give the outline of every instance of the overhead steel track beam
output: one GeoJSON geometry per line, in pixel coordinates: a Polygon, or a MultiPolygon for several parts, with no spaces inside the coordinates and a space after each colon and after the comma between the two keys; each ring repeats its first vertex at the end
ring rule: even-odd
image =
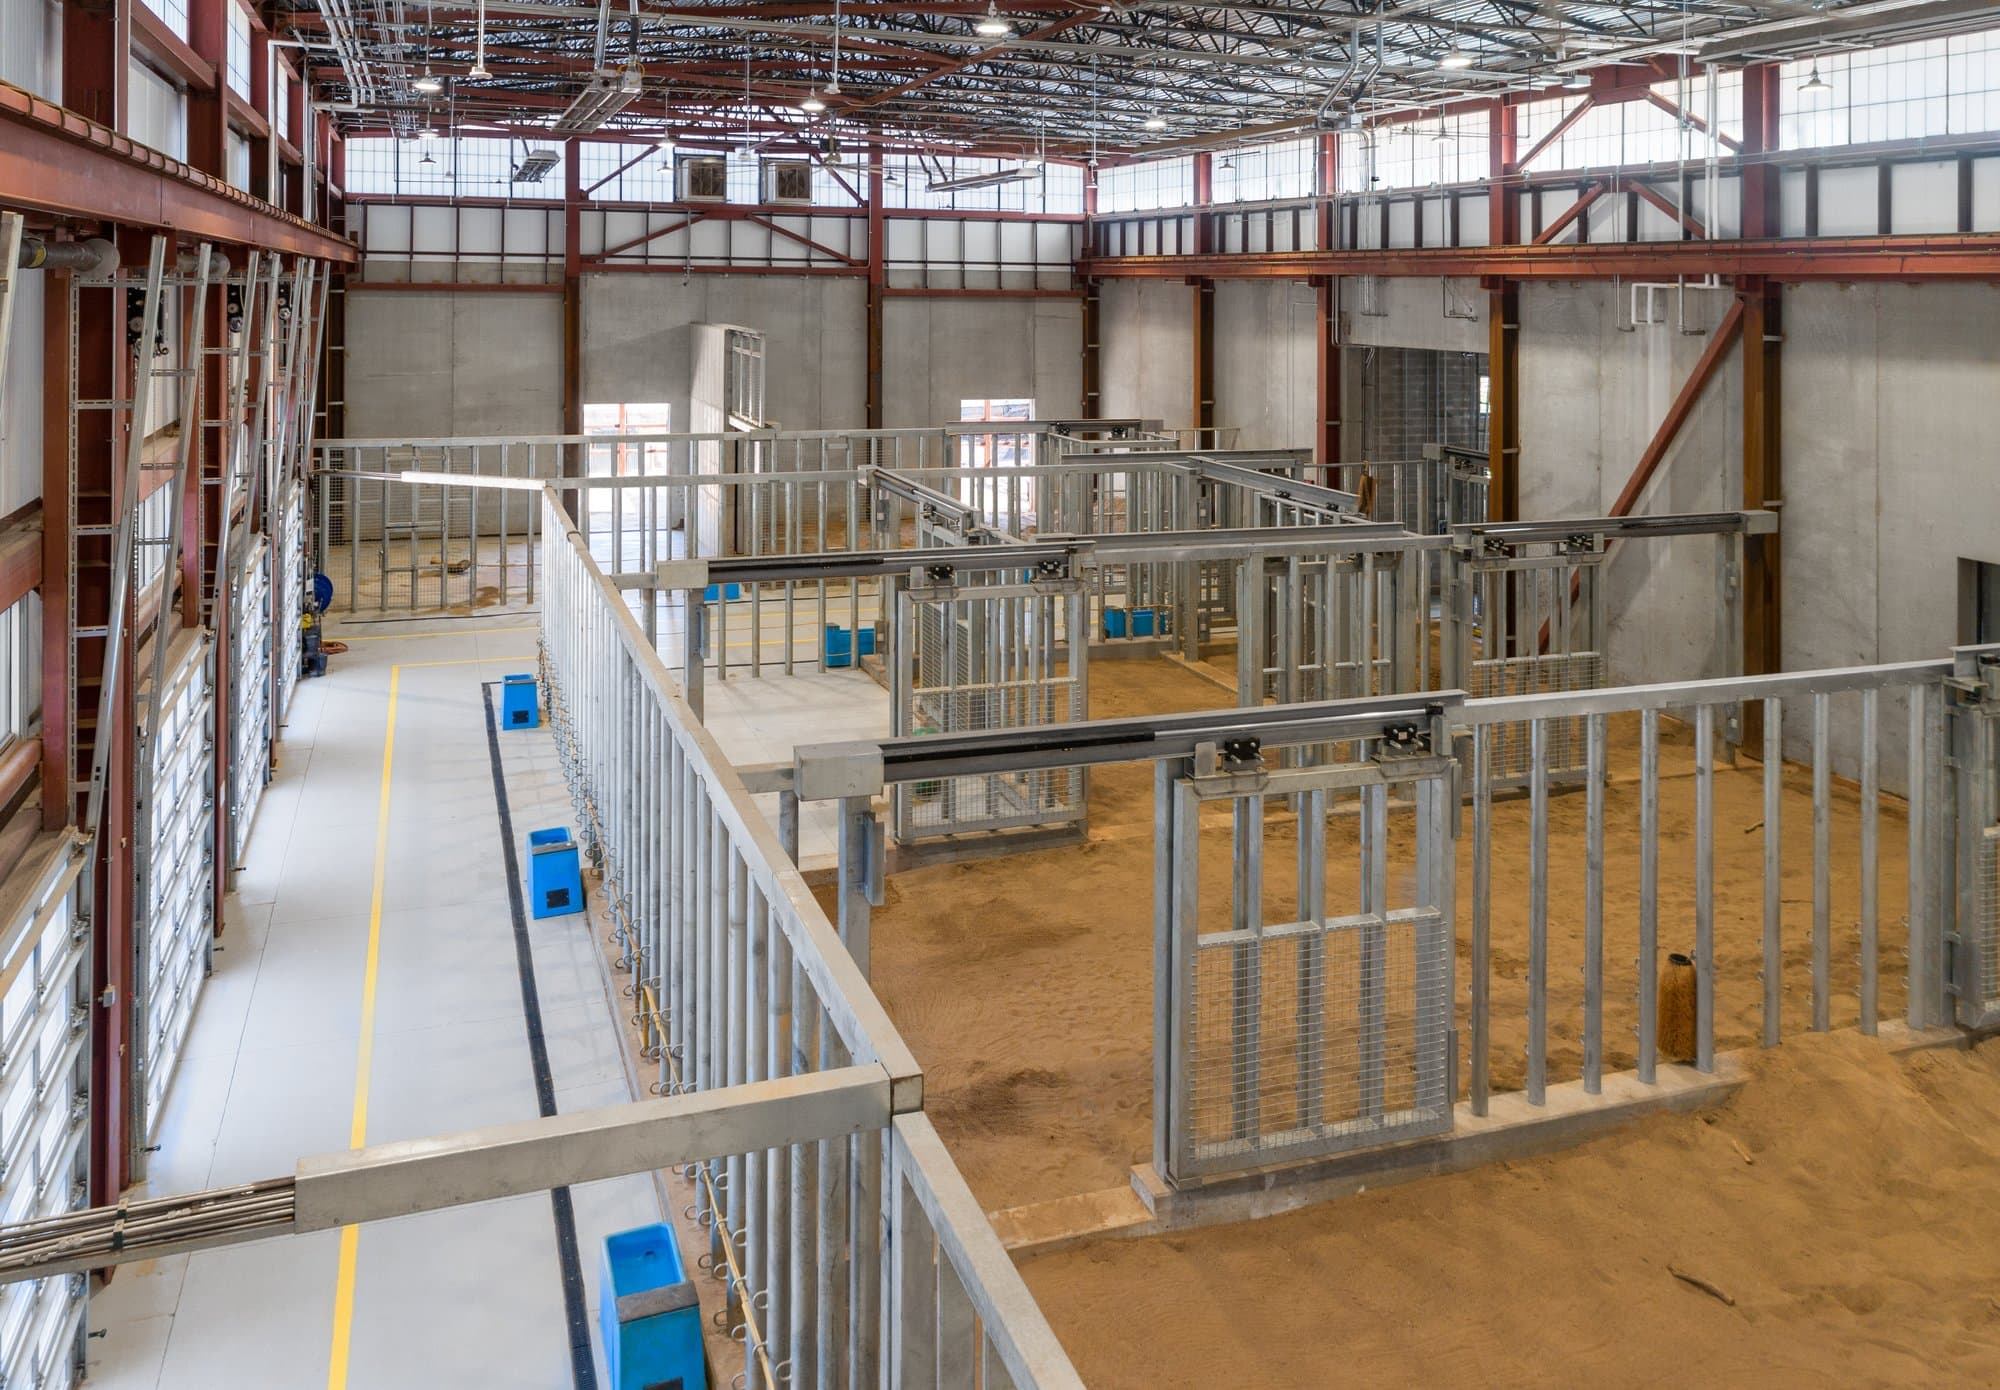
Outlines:
{"type": "Polygon", "coordinates": [[[11,85],[0,82],[0,206],[52,215],[113,222],[128,226],[175,231],[187,240],[263,247],[347,265],[359,259],[356,245],[83,117],[11,85]]]}

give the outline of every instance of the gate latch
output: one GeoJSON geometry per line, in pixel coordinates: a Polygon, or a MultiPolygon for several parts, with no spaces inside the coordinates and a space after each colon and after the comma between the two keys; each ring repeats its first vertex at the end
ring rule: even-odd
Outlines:
{"type": "Polygon", "coordinates": [[[1254,737],[1237,737],[1223,740],[1218,747],[1220,769],[1227,772],[1234,772],[1254,769],[1261,766],[1261,741],[1254,737]]]}

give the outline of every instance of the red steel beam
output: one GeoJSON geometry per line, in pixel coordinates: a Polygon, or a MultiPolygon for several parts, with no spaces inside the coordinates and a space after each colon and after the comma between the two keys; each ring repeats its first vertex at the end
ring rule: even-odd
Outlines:
{"type": "Polygon", "coordinates": [[[1743,302],[1737,298],[1726,313],[1639,460],[1608,514],[1615,517],[1630,515],[1714,375],[1721,361],[1740,336],[1744,320],[1743,302]]]}
{"type": "Polygon", "coordinates": [[[1593,97],[1586,96],[1577,106],[1563,116],[1549,132],[1516,161],[1509,160],[1509,172],[1526,169],[1538,156],[1562,137],[1568,130],[1597,104],[1593,97]]]}
{"type": "MultiPolygon", "coordinates": [[[[1648,89],[1646,101],[1680,120],[1686,121],[1691,128],[1704,135],[1708,134],[1708,127],[1705,121],[1686,111],[1676,103],[1648,89]]],[[[1733,151],[1739,151],[1743,148],[1742,141],[1722,130],[1717,137],[1720,144],[1733,151]]]]}
{"type": "Polygon", "coordinates": [[[1664,195],[1641,180],[1628,178],[1617,181],[1620,187],[1636,195],[1676,222],[1694,238],[1705,238],[1707,234],[1704,224],[1685,212],[1664,195]]]}
{"type": "Polygon", "coordinates": [[[1609,186],[1606,181],[1598,181],[1590,186],[1569,206],[1534,237],[1532,244],[1538,246],[1552,245],[1558,236],[1587,211],[1603,196],[1609,186]]]}
{"type": "Polygon", "coordinates": [[[185,240],[265,247],[346,265],[358,259],[355,244],[254,198],[219,179],[141,146],[111,129],[8,84],[0,83],[0,206],[58,216],[108,221],[128,226],[177,230],[185,240]]]}
{"type": "Polygon", "coordinates": [[[2000,234],[1986,233],[1831,238],[1775,238],[1670,242],[1573,244],[1092,258],[1080,263],[1080,273],[1107,278],[1266,278],[1308,280],[1319,275],[1372,275],[1432,278],[1442,275],[1568,280],[1687,275],[1761,276],[1785,282],[1813,281],[1974,279],[2000,281],[2000,234]]]}

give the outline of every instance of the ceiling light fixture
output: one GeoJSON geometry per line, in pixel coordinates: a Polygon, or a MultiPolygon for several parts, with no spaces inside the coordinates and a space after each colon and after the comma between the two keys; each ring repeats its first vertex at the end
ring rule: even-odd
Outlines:
{"type": "Polygon", "coordinates": [[[416,92],[426,95],[435,95],[443,90],[443,81],[434,75],[427,64],[422,74],[413,80],[412,87],[416,92]]]}
{"type": "Polygon", "coordinates": [[[1232,155],[1225,154],[1218,166],[1218,171],[1225,172],[1232,172],[1235,168],[1232,155]]]}
{"type": "Polygon", "coordinates": [[[826,110],[826,104],[817,92],[809,92],[805,98],[799,103],[799,108],[809,114],[818,114],[826,110]]]}
{"type": "Polygon", "coordinates": [[[975,23],[974,32],[982,37],[993,39],[1009,37],[1013,31],[1009,22],[997,13],[997,0],[989,0],[988,11],[975,23]]]}
{"type": "Polygon", "coordinates": [[[486,0],[478,0],[476,12],[476,32],[475,63],[466,75],[472,79],[489,79],[491,75],[484,62],[484,48],[486,32],[486,0]]]}
{"type": "Polygon", "coordinates": [[[1819,70],[1815,59],[1809,77],[1799,87],[1800,93],[1819,95],[1829,93],[1833,90],[1832,85],[1824,79],[1819,70]]]}
{"type": "Polygon", "coordinates": [[[1438,60],[1439,67],[1453,70],[1469,68],[1474,64],[1474,55],[1454,44],[1438,60]]]}
{"type": "Polygon", "coordinates": [[[1155,131],[1166,129],[1167,124],[1166,118],[1156,112],[1146,118],[1143,125],[1146,130],[1155,131]]]}
{"type": "Polygon", "coordinates": [[[417,130],[417,139],[427,141],[439,139],[439,133],[434,127],[426,126],[417,130]]]}

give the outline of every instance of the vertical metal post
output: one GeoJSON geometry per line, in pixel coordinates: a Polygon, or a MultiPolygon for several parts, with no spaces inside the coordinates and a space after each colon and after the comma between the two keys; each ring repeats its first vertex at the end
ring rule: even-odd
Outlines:
{"type": "Polygon", "coordinates": [[[1471,980],[1470,1101],[1473,1114],[1482,1117],[1488,1113],[1491,994],[1490,932],[1491,848],[1491,765],[1492,725],[1481,723],[1473,730],[1474,828],[1473,891],[1471,938],[1471,980]]]}
{"type": "Polygon", "coordinates": [[[1830,838],[1831,800],[1830,695],[1823,693],[1813,694],[1813,859],[1812,1030],[1822,1032],[1830,1029],[1830,969],[1831,947],[1830,916],[1830,838]]]}
{"type": "Polygon", "coordinates": [[[1659,768],[1658,761],[1659,711],[1649,708],[1641,711],[1640,861],[1640,881],[1637,1020],[1637,1079],[1649,1085],[1656,1081],[1657,1038],[1658,952],[1657,936],[1658,886],[1659,768]]]}
{"type": "Polygon", "coordinates": [[[1714,705],[1702,704],[1696,709],[1696,895],[1695,908],[1696,922],[1697,1070],[1707,1074],[1714,1071],[1715,1032],[1714,871],[1714,705]]]}
{"type": "Polygon", "coordinates": [[[1860,821],[1860,1028],[1864,1035],[1873,1036],[1878,1032],[1878,995],[1879,881],[1878,858],[1879,770],[1879,689],[1871,687],[1862,692],[1862,747],[1860,821]]]}
{"type": "Polygon", "coordinates": [[[1547,719],[1537,718],[1530,721],[1530,895],[1526,1091],[1529,1102],[1540,1107],[1546,1100],[1548,918],[1548,816],[1547,719]]]}
{"type": "Polygon", "coordinates": [[[1607,725],[1605,714],[1587,715],[1586,730],[1587,809],[1584,972],[1583,1083],[1586,1094],[1602,1093],[1603,1040],[1603,908],[1605,852],[1604,837],[1607,725]]]}
{"type": "Polygon", "coordinates": [[[1783,975],[1782,940],[1782,731],[1783,701],[1773,698],[1762,701],[1763,747],[1763,829],[1762,1044],[1768,1048],[1780,1043],[1783,975]]]}

